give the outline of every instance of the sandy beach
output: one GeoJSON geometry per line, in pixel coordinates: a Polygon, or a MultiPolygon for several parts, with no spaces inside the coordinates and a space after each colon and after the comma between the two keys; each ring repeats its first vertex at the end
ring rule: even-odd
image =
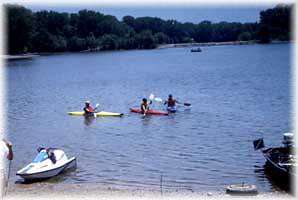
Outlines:
{"type": "Polygon", "coordinates": [[[20,54],[16,55],[2,55],[1,58],[7,60],[19,60],[28,59],[32,59],[39,56],[40,55],[34,54],[20,54]]]}
{"type": "Polygon", "coordinates": [[[158,49],[171,48],[191,47],[202,46],[212,46],[229,45],[241,45],[254,44],[257,42],[255,41],[232,41],[228,42],[217,42],[199,43],[186,43],[172,44],[168,44],[160,45],[157,47],[158,49]]]}
{"type": "MultiPolygon", "coordinates": [[[[63,184],[35,183],[34,185],[30,184],[17,184],[14,186],[10,186],[6,195],[4,199],[33,199],[37,198],[42,199],[182,199],[180,198],[187,199],[219,199],[229,199],[232,197],[244,197],[242,196],[232,196],[225,193],[225,189],[223,187],[222,191],[214,192],[206,192],[176,191],[165,191],[161,192],[156,190],[151,190],[137,189],[133,190],[121,189],[116,189],[109,187],[105,187],[101,185],[97,184],[63,184]]],[[[291,199],[294,197],[291,195],[286,193],[274,192],[268,193],[260,193],[255,196],[245,196],[245,199],[251,199],[256,198],[261,199],[265,198],[276,199],[291,199]]]]}
{"type": "MultiPolygon", "coordinates": [[[[198,47],[211,46],[215,46],[232,45],[246,45],[257,44],[257,41],[252,40],[250,41],[238,41],[220,42],[216,42],[198,43],[188,43],[170,44],[166,44],[160,45],[156,48],[158,49],[175,48],[192,47],[198,47]]],[[[271,44],[276,44],[289,43],[289,41],[272,41],[271,44]]]]}

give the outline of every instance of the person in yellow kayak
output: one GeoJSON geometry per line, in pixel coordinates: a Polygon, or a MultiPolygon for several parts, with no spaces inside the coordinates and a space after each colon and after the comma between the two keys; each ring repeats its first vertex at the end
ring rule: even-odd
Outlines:
{"type": "Polygon", "coordinates": [[[87,115],[93,115],[95,111],[95,109],[90,105],[90,101],[86,101],[85,104],[85,106],[83,110],[84,110],[86,116],[87,115]]]}
{"type": "Polygon", "coordinates": [[[143,115],[147,115],[146,114],[149,109],[149,105],[153,103],[152,102],[150,99],[149,104],[146,98],[143,98],[142,101],[141,106],[141,110],[143,115]]]}

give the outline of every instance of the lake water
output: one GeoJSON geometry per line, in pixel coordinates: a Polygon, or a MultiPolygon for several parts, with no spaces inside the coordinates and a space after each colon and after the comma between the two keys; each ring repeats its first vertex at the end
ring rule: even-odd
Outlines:
{"type": "MultiPolygon", "coordinates": [[[[9,62],[6,67],[7,97],[7,131],[15,149],[15,158],[12,165],[11,183],[22,180],[14,174],[33,159],[39,146],[47,146],[63,148],[68,156],[77,156],[77,170],[46,181],[50,183],[61,184],[94,183],[107,187],[122,189],[130,189],[159,190],[161,174],[163,181],[163,186],[166,190],[202,192],[223,190],[226,185],[243,182],[257,185],[261,193],[281,190],[263,172],[264,159],[259,151],[254,151],[252,141],[263,136],[267,146],[281,145],[282,132],[291,131],[291,69],[290,54],[292,44],[275,44],[273,45],[252,45],[203,47],[201,53],[191,53],[189,48],[180,48],[92,53],[73,53],[39,57],[33,60],[9,62]],[[177,113],[166,116],[149,116],[145,118],[138,114],[128,112],[130,107],[138,106],[143,97],[148,97],[152,93],[164,99],[170,92],[181,101],[193,103],[190,110],[180,106],[177,113]],[[101,117],[88,121],[81,117],[69,116],[66,112],[82,110],[86,98],[95,103],[100,103],[100,108],[106,111],[121,112],[125,114],[123,118],[111,117],[101,117]]],[[[154,108],[165,109],[161,105],[155,103],[154,108]]]]}

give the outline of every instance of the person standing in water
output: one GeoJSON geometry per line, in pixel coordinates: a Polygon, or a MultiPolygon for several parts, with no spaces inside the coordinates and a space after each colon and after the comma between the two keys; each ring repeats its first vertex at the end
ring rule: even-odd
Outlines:
{"type": "Polygon", "coordinates": [[[13,153],[12,146],[11,142],[8,141],[4,139],[3,138],[0,142],[0,163],[0,197],[2,198],[4,194],[4,190],[7,186],[8,182],[10,168],[10,164],[7,173],[6,170],[6,162],[7,160],[11,161],[13,158],[13,153]]]}

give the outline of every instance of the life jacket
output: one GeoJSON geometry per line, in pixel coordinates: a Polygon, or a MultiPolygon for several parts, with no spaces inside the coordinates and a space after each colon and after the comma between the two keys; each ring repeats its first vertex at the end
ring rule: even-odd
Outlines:
{"type": "Polygon", "coordinates": [[[94,112],[93,106],[92,108],[89,104],[89,106],[84,108],[85,113],[90,113],[94,112]]]}
{"type": "Polygon", "coordinates": [[[145,107],[145,109],[148,109],[149,108],[149,104],[147,103],[142,102],[141,105],[141,110],[144,112],[145,111],[143,107],[145,107]]]}
{"type": "Polygon", "coordinates": [[[174,107],[176,103],[176,100],[174,99],[168,99],[167,103],[168,105],[168,107],[174,107]]]}

